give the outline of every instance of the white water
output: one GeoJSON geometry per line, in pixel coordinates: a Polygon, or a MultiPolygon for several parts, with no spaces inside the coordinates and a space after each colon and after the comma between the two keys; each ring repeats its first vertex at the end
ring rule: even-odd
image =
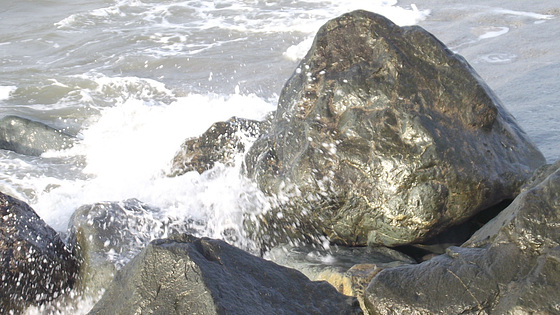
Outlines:
{"type": "MultiPolygon", "coordinates": [[[[71,149],[60,152],[49,152],[40,157],[28,157],[0,150],[0,190],[28,202],[46,222],[60,232],[65,232],[72,212],[81,205],[104,201],[119,201],[135,198],[160,209],[169,217],[194,219],[206,223],[196,227],[199,235],[222,238],[225,231],[234,230],[241,236],[243,215],[267,210],[267,202],[254,186],[239,176],[239,167],[219,166],[201,175],[195,172],[172,178],[166,176],[173,156],[185,139],[201,135],[213,122],[226,120],[232,116],[259,119],[275,108],[278,93],[310,46],[315,33],[326,20],[355,9],[364,9],[384,14],[400,25],[421,24],[470,61],[498,94],[550,160],[560,158],[557,146],[560,91],[557,61],[558,44],[542,42],[556,37],[558,23],[553,1],[544,1],[535,6],[516,4],[506,8],[502,2],[452,3],[445,4],[435,1],[365,1],[361,0],[253,1],[228,0],[212,1],[89,0],[85,1],[56,0],[52,1],[12,2],[0,9],[0,116],[14,114],[41,121],[76,135],[79,142],[71,149]]],[[[89,301],[68,313],[85,313],[93,302],[89,301]]],[[[249,246],[246,240],[240,239],[238,246],[249,246]]]]}

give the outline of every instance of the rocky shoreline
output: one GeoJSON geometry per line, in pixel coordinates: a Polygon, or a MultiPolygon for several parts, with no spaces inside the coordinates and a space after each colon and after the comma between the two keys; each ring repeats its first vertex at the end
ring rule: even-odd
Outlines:
{"type": "MultiPolygon", "coordinates": [[[[261,259],[221,241],[191,236],[188,222],[170,224],[158,216],[158,210],[135,200],[81,206],[71,219],[68,245],[23,202],[0,193],[0,245],[1,269],[0,312],[21,312],[28,306],[48,304],[69,298],[69,292],[101,297],[89,314],[191,314],[363,314],[507,314],[560,313],[560,230],[560,162],[545,166],[545,159],[493,93],[463,58],[446,49],[445,45],[420,27],[399,27],[380,15],[356,10],[328,22],[319,30],[312,47],[282,90],[277,111],[264,123],[235,118],[215,124],[199,138],[186,140],[174,160],[168,176],[178,176],[189,171],[205,172],[218,163],[231,164],[235,155],[246,151],[243,173],[275,202],[255,220],[246,219],[245,230],[260,247],[261,259]],[[250,148],[241,139],[256,138],[250,148]]],[[[9,136],[30,126],[45,139],[71,138],[52,128],[12,117],[0,121],[2,149],[25,148],[22,154],[38,154],[48,149],[48,143],[29,142],[9,136]]]]}

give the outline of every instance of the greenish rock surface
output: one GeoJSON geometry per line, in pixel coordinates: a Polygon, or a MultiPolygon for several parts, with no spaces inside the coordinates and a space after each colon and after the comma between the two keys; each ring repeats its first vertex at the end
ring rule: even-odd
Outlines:
{"type": "Polygon", "coordinates": [[[446,253],[421,264],[385,269],[375,276],[366,290],[365,301],[370,314],[560,314],[560,205],[560,161],[538,171],[534,177],[510,206],[473,235],[469,240],[460,247],[450,247],[446,253]]]}
{"type": "Polygon", "coordinates": [[[74,137],[40,122],[33,121],[28,119],[16,116],[5,116],[0,121],[0,149],[10,150],[20,154],[38,156],[49,150],[60,150],[67,149],[73,146],[75,139],[74,137]]]}
{"type": "Polygon", "coordinates": [[[342,295],[326,282],[313,282],[296,270],[286,268],[247,253],[222,241],[205,238],[198,238],[184,234],[178,234],[166,239],[152,241],[145,250],[119,271],[111,285],[89,314],[362,314],[356,299],[342,295]]]}
{"type": "Polygon", "coordinates": [[[393,246],[421,242],[465,221],[480,211],[516,196],[521,186],[545,160],[494,94],[462,57],[453,53],[431,34],[417,26],[399,27],[380,15],[363,11],[355,11],[327,22],[318,32],[311,48],[283,89],[271,128],[256,141],[245,157],[246,175],[255,181],[262,190],[276,197],[277,204],[261,218],[260,224],[253,224],[254,236],[268,246],[298,238],[306,241],[325,235],[333,242],[346,245],[378,245],[393,246]]]}

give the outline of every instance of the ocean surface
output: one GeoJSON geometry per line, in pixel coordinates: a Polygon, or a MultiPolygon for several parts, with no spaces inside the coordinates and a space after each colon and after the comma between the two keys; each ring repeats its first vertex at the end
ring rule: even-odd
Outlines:
{"type": "MultiPolygon", "coordinates": [[[[233,230],[239,234],[239,246],[245,246],[241,222],[244,214],[266,210],[266,201],[256,188],[239,176],[239,165],[231,167],[220,166],[203,174],[192,172],[174,178],[166,176],[173,157],[185,139],[201,135],[213,122],[226,120],[232,116],[260,119],[274,109],[281,89],[311,45],[315,32],[328,20],[355,9],[364,9],[385,15],[400,25],[421,25],[466,59],[497,94],[522,127],[552,163],[560,158],[560,43],[560,3],[555,0],[531,1],[468,1],[324,0],[290,1],[236,0],[199,1],[185,0],[0,0],[0,116],[16,115],[45,123],[76,136],[78,140],[72,149],[48,152],[39,157],[29,157],[0,149],[0,191],[28,202],[49,225],[64,235],[72,212],[81,205],[104,201],[122,201],[133,197],[158,209],[171,218],[189,218],[203,223],[196,226],[199,236],[222,238],[233,230]]],[[[88,305],[71,313],[88,312],[88,305]]]]}

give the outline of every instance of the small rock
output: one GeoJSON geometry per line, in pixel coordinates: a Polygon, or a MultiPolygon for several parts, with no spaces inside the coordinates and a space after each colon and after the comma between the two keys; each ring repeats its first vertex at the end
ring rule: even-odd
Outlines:
{"type": "Polygon", "coordinates": [[[201,173],[212,168],[218,162],[227,165],[233,165],[238,154],[245,151],[248,143],[252,142],[262,131],[268,123],[257,121],[233,117],[224,122],[216,122],[204,133],[200,137],[196,138],[187,139],[173,159],[170,176],[178,176],[190,171],[196,171],[201,173]]]}

